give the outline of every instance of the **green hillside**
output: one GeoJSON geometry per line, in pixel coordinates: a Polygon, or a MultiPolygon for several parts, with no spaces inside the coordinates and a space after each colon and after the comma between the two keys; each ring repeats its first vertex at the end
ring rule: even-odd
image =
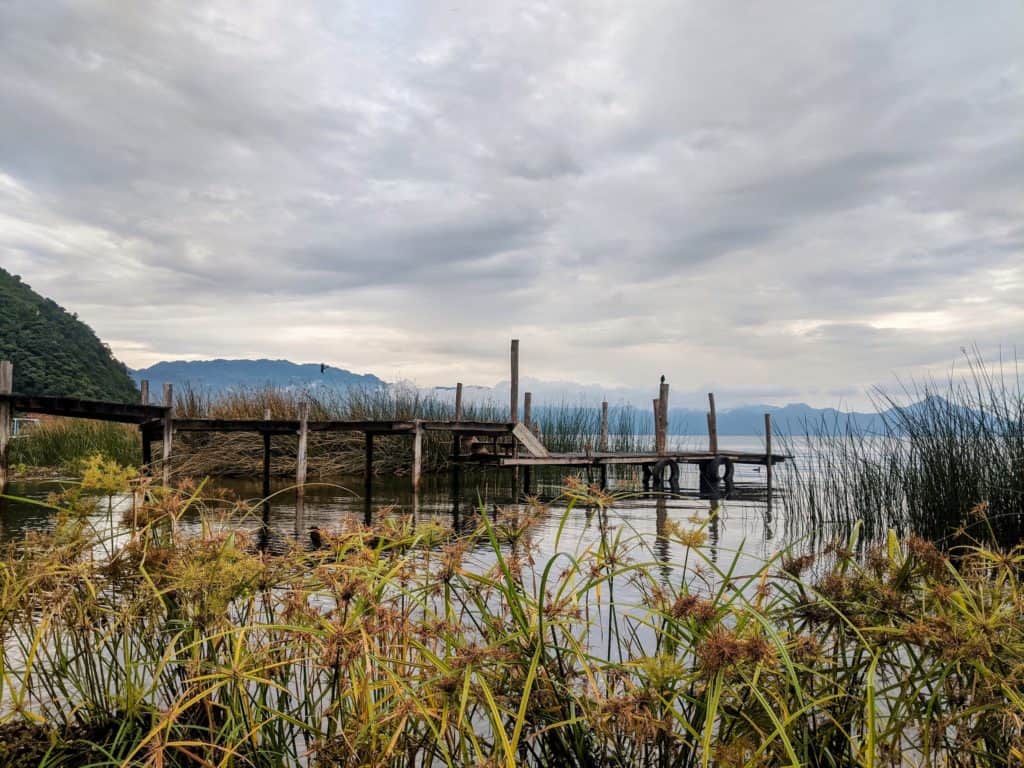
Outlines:
{"type": "Polygon", "coordinates": [[[109,349],[87,325],[52,301],[37,294],[18,277],[0,268],[0,358],[14,361],[14,391],[24,394],[44,394],[132,402],[137,401],[138,393],[125,366],[114,358],[109,349]]]}

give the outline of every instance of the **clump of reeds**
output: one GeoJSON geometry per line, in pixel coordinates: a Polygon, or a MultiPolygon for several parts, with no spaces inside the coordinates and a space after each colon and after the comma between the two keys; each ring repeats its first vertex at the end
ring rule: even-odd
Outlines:
{"type": "Polygon", "coordinates": [[[651,546],[613,516],[614,498],[574,481],[564,489],[568,516],[587,507],[599,534],[591,544],[572,544],[556,535],[554,558],[539,562],[532,529],[548,512],[540,507],[481,516],[475,533],[461,537],[399,517],[320,532],[320,548],[273,556],[260,551],[235,525],[247,508],[202,501],[202,486],[175,490],[137,487],[149,500],[124,512],[124,528],[101,535],[83,514],[91,500],[128,479],[117,466],[96,462],[96,471],[57,505],[54,529],[6,546],[0,558],[0,627],[3,631],[0,754],[6,766],[478,766],[713,766],[1008,765],[1024,756],[1024,626],[1020,621],[1024,552],[965,547],[953,560],[922,539],[888,540],[856,559],[856,537],[809,554],[784,553],[751,569],[739,552],[719,566],[705,549],[704,522],[667,525],[663,531],[688,553],[677,563],[658,561],[651,546]],[[194,534],[184,534],[181,517],[201,504],[204,522],[194,534]],[[623,600],[626,583],[639,598],[623,600]]]}
{"type": "Polygon", "coordinates": [[[71,472],[77,471],[82,462],[99,452],[120,464],[138,465],[141,461],[141,440],[138,428],[130,425],[89,420],[53,418],[43,420],[26,429],[15,439],[11,441],[9,461],[14,467],[58,469],[71,472]]]}
{"type": "Polygon", "coordinates": [[[807,454],[805,462],[787,463],[782,469],[789,472],[791,518],[812,522],[830,521],[848,525],[862,519],[875,536],[889,525],[947,543],[962,541],[965,535],[1015,544],[1024,538],[1024,387],[1016,365],[988,367],[977,353],[967,358],[967,373],[942,385],[931,382],[910,385],[898,395],[879,391],[875,402],[883,419],[883,430],[872,435],[848,421],[814,426],[808,433],[806,449],[794,445],[790,451],[807,454]]]}

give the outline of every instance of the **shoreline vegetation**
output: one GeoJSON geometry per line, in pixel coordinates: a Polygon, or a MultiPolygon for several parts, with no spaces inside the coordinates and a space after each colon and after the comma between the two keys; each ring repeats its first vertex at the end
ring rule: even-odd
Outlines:
{"type": "Polygon", "coordinates": [[[74,766],[198,767],[357,766],[841,766],[904,765],[1010,766],[1024,761],[1024,587],[1024,550],[977,543],[945,554],[924,539],[888,534],[878,545],[861,543],[858,530],[815,551],[792,550],[752,565],[748,555],[712,559],[704,548],[709,517],[669,525],[664,533],[688,553],[668,568],[614,510],[615,497],[573,480],[562,489],[565,514],[593,514],[600,533],[592,545],[556,540],[554,558],[540,562],[532,531],[548,510],[540,506],[479,516],[476,531],[464,537],[393,514],[368,527],[351,523],[322,534],[322,548],[262,553],[238,523],[259,518],[259,509],[204,497],[204,485],[165,490],[136,479],[134,471],[96,458],[78,486],[53,499],[54,528],[5,546],[0,557],[0,626],[3,630],[0,763],[11,768],[74,766]]]}

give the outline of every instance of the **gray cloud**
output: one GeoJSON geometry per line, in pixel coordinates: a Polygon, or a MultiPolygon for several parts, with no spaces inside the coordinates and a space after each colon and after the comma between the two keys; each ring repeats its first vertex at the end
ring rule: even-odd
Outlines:
{"type": "Polygon", "coordinates": [[[666,372],[680,391],[727,390],[743,398],[833,400],[902,374],[944,369],[963,345],[980,344],[987,354],[1019,340],[1024,330],[1024,155],[1019,148],[1024,119],[1024,12],[1016,2],[938,7],[929,3],[741,4],[532,2],[528,4],[280,3],[37,3],[16,0],[0,5],[0,263],[87,319],[131,365],[168,357],[253,355],[327,361],[428,384],[501,379],[508,336],[522,338],[525,370],[538,377],[638,387],[666,372]]]}

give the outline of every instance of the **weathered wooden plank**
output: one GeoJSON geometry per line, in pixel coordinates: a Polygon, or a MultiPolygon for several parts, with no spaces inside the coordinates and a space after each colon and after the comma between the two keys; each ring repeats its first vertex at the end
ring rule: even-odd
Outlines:
{"type": "Polygon", "coordinates": [[[164,417],[165,408],[161,406],[130,403],[115,403],[58,396],[24,395],[20,394],[0,394],[0,399],[9,404],[14,411],[97,420],[139,424],[164,417]]]}
{"type": "MultiPolygon", "coordinates": [[[[9,448],[13,430],[13,416],[11,403],[5,399],[0,399],[0,494],[4,494],[9,478],[9,448]]],[[[13,389],[13,362],[0,360],[0,394],[9,395],[13,389]]]]}
{"type": "Polygon", "coordinates": [[[512,430],[512,434],[527,452],[534,457],[546,457],[550,455],[548,451],[541,441],[522,423],[518,423],[512,430]]]}

